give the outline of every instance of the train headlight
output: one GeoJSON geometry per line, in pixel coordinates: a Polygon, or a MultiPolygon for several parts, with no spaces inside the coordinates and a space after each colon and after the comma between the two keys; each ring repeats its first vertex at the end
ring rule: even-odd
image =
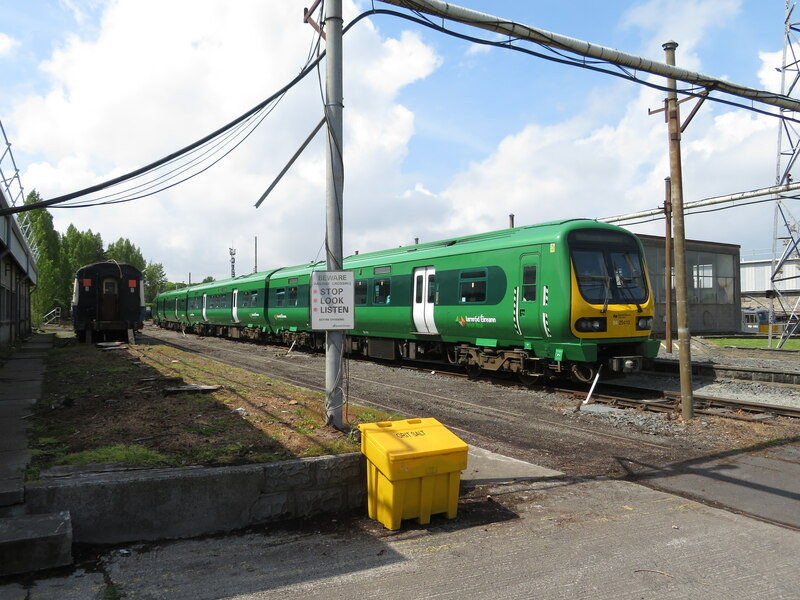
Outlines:
{"type": "Polygon", "coordinates": [[[575,330],[581,332],[603,332],[607,331],[607,321],[605,317],[594,317],[592,318],[580,318],[575,323],[575,330]]]}
{"type": "Polygon", "coordinates": [[[653,325],[653,317],[638,317],[636,321],[636,326],[637,330],[651,330],[653,325]]]}

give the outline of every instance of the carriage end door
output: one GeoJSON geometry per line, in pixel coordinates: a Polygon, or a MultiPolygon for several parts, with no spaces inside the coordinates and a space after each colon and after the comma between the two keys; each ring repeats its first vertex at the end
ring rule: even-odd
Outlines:
{"type": "Polygon", "coordinates": [[[435,267],[421,267],[414,269],[413,275],[413,305],[412,312],[415,329],[417,333],[438,334],[434,321],[435,289],[435,267]]]}
{"type": "Polygon", "coordinates": [[[530,253],[520,256],[519,285],[516,289],[515,309],[515,325],[518,334],[525,338],[540,338],[549,336],[548,309],[548,288],[542,284],[538,275],[540,255],[536,253],[530,253]]]}
{"type": "Polygon", "coordinates": [[[202,317],[203,321],[207,322],[208,321],[207,312],[207,294],[203,292],[202,299],[202,317]]]}

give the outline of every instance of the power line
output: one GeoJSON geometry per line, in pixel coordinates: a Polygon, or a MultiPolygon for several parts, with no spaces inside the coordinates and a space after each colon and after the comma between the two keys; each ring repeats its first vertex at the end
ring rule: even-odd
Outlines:
{"type": "MultiPolygon", "coordinates": [[[[196,172],[173,183],[159,187],[155,182],[162,180],[168,182],[202,161],[206,153],[201,154],[194,163],[177,167],[153,180],[104,197],[81,203],[71,203],[68,207],[75,208],[132,201],[159,193],[197,176],[216,164],[244,141],[272,110],[260,115],[272,102],[279,102],[282,97],[316,68],[325,56],[325,51],[319,51],[319,35],[311,46],[306,64],[294,78],[272,95],[232,121],[193,143],[162,158],[121,176],[65,195],[31,204],[0,209],[0,216],[63,204],[149,174],[182,158],[209,144],[220,146],[228,142],[214,141],[240,126],[246,129],[251,118],[255,119],[255,125],[231,148],[210,164],[196,172]],[[318,54],[316,58],[312,59],[315,46],[318,54]],[[144,193],[133,193],[140,189],[144,193]]],[[[364,18],[380,15],[391,16],[404,19],[465,41],[512,50],[549,61],[590,70],[622,78],[661,91],[668,91],[667,87],[641,78],[633,71],[625,67],[601,60],[589,60],[583,56],[571,53],[568,49],[554,48],[540,42],[533,42],[548,54],[514,44],[529,40],[511,37],[506,41],[489,40],[461,33],[435,23],[431,19],[409,6],[410,10],[418,16],[387,9],[371,9],[360,14],[343,29],[343,35],[364,18]],[[599,65],[614,66],[613,70],[599,65]]],[[[753,106],[708,95],[709,100],[785,120],[800,123],[800,119],[791,118],[766,111],[753,106]]],[[[699,84],[676,91],[687,96],[695,95],[700,88],[715,91],[713,85],[705,85],[699,84]]],[[[498,25],[519,25],[513,22],[498,20],[498,25]]],[[[765,97],[776,97],[771,93],[764,93],[765,97]]],[[[338,139],[333,142],[338,146],[338,139]]]]}

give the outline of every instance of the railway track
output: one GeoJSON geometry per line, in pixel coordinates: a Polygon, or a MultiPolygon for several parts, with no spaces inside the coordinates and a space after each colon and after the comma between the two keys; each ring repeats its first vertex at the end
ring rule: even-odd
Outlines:
{"type": "MultiPolygon", "coordinates": [[[[680,413],[680,393],[609,383],[600,383],[590,401],[612,406],[667,413],[680,413]]],[[[800,419],[800,408],[742,400],[698,395],[694,395],[695,413],[754,421],[753,415],[770,415],[800,419]]],[[[534,389],[564,394],[581,401],[589,394],[584,385],[564,383],[526,385],[511,377],[498,374],[483,377],[494,384],[509,387],[534,389]]],[[[401,391],[407,391],[416,395],[461,406],[464,408],[506,417],[519,418],[523,414],[485,405],[480,405],[419,390],[411,390],[378,381],[371,381],[351,375],[351,381],[362,381],[401,391]]],[[[454,365],[393,363],[389,361],[384,364],[407,370],[426,372],[434,372],[438,375],[462,379],[471,378],[459,367],[454,365]]],[[[385,406],[372,400],[351,395],[350,400],[391,410],[391,406],[385,406]]],[[[285,381],[323,390],[324,386],[284,376],[285,381]]],[[[762,371],[776,375],[790,375],[774,371],[762,371]]],[[[239,363],[216,358],[233,366],[239,363]]],[[[726,369],[726,371],[745,372],[745,369],[726,369]]],[[[265,362],[274,362],[275,358],[267,358],[265,362]]],[[[307,372],[309,367],[304,366],[303,370],[307,372]]]]}
{"type": "MultiPolygon", "coordinates": [[[[717,380],[727,380],[777,384],[800,385],[800,373],[796,372],[781,371],[772,369],[762,369],[746,367],[739,367],[717,364],[692,363],[692,375],[717,380]]],[[[677,375],[679,371],[679,362],[672,360],[656,359],[653,363],[651,373],[661,375],[677,375]]]]}
{"type": "MultiPolygon", "coordinates": [[[[681,408],[681,396],[679,392],[655,390],[621,385],[604,384],[600,387],[600,392],[592,395],[592,401],[609,405],[634,408],[660,412],[679,412],[681,408]]],[[[694,394],[694,409],[696,413],[720,416],[731,418],[743,418],[742,415],[772,415],[800,419],[800,408],[766,403],[701,395],[694,394]]],[[[570,391],[584,400],[588,392],[579,391],[570,391]]],[[[743,417],[747,420],[754,420],[750,417],[743,417]]]]}

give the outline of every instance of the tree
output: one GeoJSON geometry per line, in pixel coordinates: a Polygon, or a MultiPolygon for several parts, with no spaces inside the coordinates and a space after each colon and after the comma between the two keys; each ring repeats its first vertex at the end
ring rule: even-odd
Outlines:
{"type": "MultiPolygon", "coordinates": [[[[70,295],[66,291],[64,270],[62,262],[61,247],[61,236],[54,228],[52,216],[46,209],[39,209],[28,212],[34,238],[39,249],[40,256],[37,263],[38,277],[38,283],[32,295],[32,315],[34,322],[39,322],[43,316],[55,307],[60,307],[65,317],[70,305],[70,295]]],[[[25,201],[26,205],[43,200],[35,189],[28,194],[25,201]]]]}
{"type": "Polygon", "coordinates": [[[122,238],[109,245],[106,251],[107,258],[121,262],[128,263],[142,271],[146,268],[146,262],[141,253],[140,249],[133,244],[126,238],[122,238]]]}
{"type": "Polygon", "coordinates": [[[153,302],[156,296],[163,291],[166,291],[166,275],[162,264],[149,262],[143,271],[145,298],[145,302],[153,302]]]}
{"type": "Polygon", "coordinates": [[[80,267],[97,262],[103,261],[105,257],[102,238],[99,234],[93,234],[90,228],[85,232],[80,232],[71,223],[62,239],[62,248],[65,261],[69,268],[70,272],[74,274],[80,267]]]}
{"type": "Polygon", "coordinates": [[[63,295],[70,296],[72,292],[73,279],[78,269],[86,265],[105,260],[105,256],[101,234],[93,234],[90,229],[83,233],[70,224],[66,233],[62,238],[61,251],[61,261],[64,271],[61,283],[63,295]]]}
{"type": "Polygon", "coordinates": [[[208,283],[216,281],[214,280],[216,279],[212,276],[207,276],[200,282],[203,283],[208,283]]]}

